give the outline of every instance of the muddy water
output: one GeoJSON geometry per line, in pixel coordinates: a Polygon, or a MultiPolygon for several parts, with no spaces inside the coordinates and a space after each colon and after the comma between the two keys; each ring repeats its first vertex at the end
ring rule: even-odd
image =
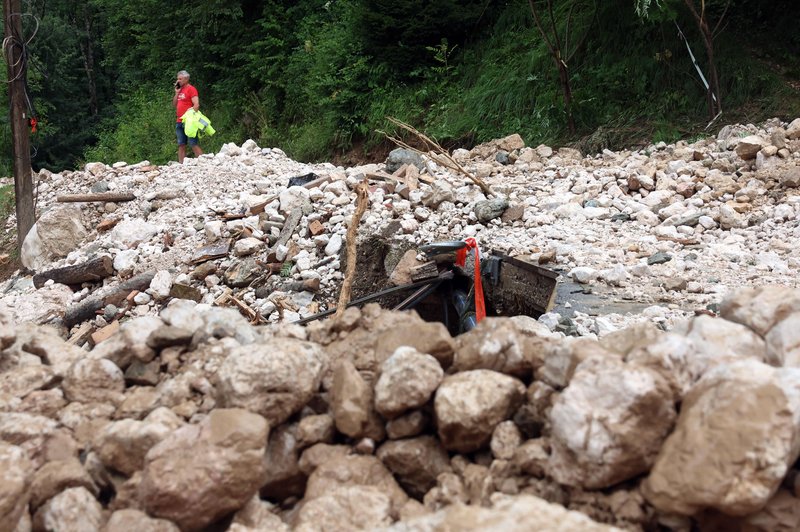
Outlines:
{"type": "Polygon", "coordinates": [[[593,316],[600,316],[611,313],[624,315],[630,313],[637,314],[656,303],[650,301],[624,300],[609,287],[602,285],[585,285],[566,280],[560,280],[557,287],[556,301],[553,311],[570,318],[574,317],[576,311],[593,316]]]}

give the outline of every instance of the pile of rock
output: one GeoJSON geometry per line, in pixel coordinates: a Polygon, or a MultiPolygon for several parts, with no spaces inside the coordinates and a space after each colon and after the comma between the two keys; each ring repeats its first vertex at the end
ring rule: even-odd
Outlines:
{"type": "Polygon", "coordinates": [[[544,323],[561,331],[566,317],[570,334],[600,336],[637,321],[647,320],[667,329],[699,309],[715,307],[732,288],[768,282],[797,286],[800,195],[800,118],[788,124],[773,120],[760,126],[726,126],[717,136],[692,143],[658,144],[645,149],[584,156],[574,148],[526,147],[518,135],[452,154],[466,169],[489,184],[498,196],[489,199],[467,179],[415,154],[397,152],[385,164],[347,168],[297,163],[277,149],[261,149],[252,141],[170,166],[88,163],[83,171],[39,174],[38,195],[43,214],[26,241],[25,264],[39,272],[108,256],[113,267],[103,283],[85,282],[74,292],[56,283],[34,290],[29,279],[21,276],[5,286],[0,303],[16,320],[55,324],[69,309],[140,274],[152,275],[137,291],[104,298],[89,332],[129,316],[156,315],[171,298],[186,298],[206,304],[235,306],[254,322],[292,322],[330,307],[341,282],[345,234],[355,208],[355,185],[367,177],[370,184],[370,204],[358,231],[362,238],[383,238],[388,250],[379,276],[388,280],[406,250],[433,241],[477,237],[480,244],[508,254],[527,257],[562,272],[564,277],[623,305],[614,313],[599,318],[569,309],[570,301],[560,301],[559,316],[545,316],[544,323]],[[56,202],[58,194],[132,192],[134,202],[66,205],[56,202]],[[624,315],[625,304],[644,313],[624,315]]]}
{"type": "Polygon", "coordinates": [[[798,530],[800,515],[800,291],[776,286],[744,290],[722,302],[720,319],[700,315],[666,333],[645,322],[601,338],[563,338],[529,317],[488,318],[472,331],[453,339],[441,324],[424,322],[413,313],[387,312],[374,305],[348,309],[341,318],[307,326],[252,326],[236,311],[175,299],[158,315],[130,319],[115,334],[88,352],[62,340],[51,327],[1,322],[0,343],[0,529],[7,530],[213,530],[553,530],[798,530]]]}

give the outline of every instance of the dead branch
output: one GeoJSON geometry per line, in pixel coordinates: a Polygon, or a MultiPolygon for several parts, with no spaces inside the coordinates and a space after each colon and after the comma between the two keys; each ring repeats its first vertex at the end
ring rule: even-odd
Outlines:
{"type": "Polygon", "coordinates": [[[469,172],[460,164],[437,142],[420,132],[412,126],[392,117],[386,117],[390,122],[400,128],[412,134],[420,140],[426,148],[427,152],[422,151],[409,145],[402,140],[394,137],[384,132],[380,131],[385,137],[400,147],[429,157],[438,164],[465,176],[476,185],[481,188],[485,195],[490,196],[495,195],[488,185],[482,180],[469,172]]]}
{"type": "Polygon", "coordinates": [[[368,183],[366,179],[357,186],[357,199],[356,210],[347,231],[346,238],[347,263],[345,277],[340,293],[337,309],[333,319],[338,319],[345,310],[350,300],[352,285],[355,277],[357,257],[357,250],[356,243],[359,225],[362,217],[369,203],[368,190],[368,183]]]}

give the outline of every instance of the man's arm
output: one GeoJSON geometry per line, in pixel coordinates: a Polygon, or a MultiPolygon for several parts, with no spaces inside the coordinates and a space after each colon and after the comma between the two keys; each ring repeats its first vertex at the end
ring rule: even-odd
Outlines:
{"type": "Polygon", "coordinates": [[[199,101],[199,97],[197,96],[193,96],[195,97],[192,97],[193,108],[195,111],[199,111],[199,105],[200,107],[199,101]]]}
{"type": "Polygon", "coordinates": [[[177,107],[178,97],[180,90],[181,89],[177,88],[176,87],[175,92],[172,102],[173,107],[177,107]]]}

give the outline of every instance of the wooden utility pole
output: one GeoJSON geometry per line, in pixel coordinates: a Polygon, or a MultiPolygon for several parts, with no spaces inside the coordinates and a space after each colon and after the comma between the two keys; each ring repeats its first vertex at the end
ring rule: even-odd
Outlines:
{"type": "Polygon", "coordinates": [[[26,59],[24,55],[22,27],[21,0],[3,0],[4,10],[4,40],[8,74],[8,81],[12,142],[12,148],[17,224],[17,248],[21,251],[22,243],[35,222],[29,139],[29,126],[25,93],[26,67],[26,59]]]}

